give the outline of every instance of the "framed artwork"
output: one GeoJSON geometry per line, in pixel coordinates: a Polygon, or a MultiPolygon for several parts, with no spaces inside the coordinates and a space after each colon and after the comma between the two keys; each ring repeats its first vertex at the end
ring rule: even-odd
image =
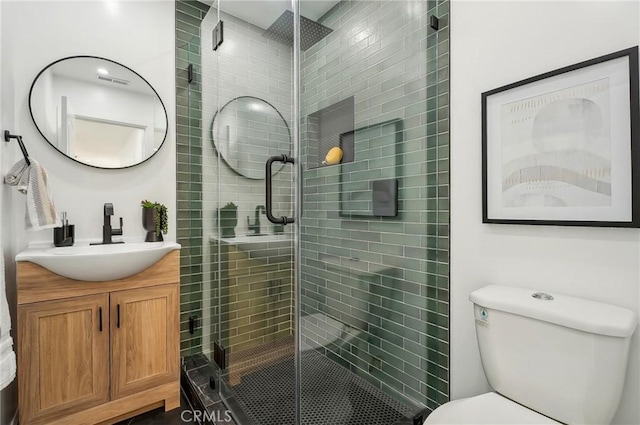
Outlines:
{"type": "Polygon", "coordinates": [[[483,222],[490,223],[622,227],[640,227],[640,166],[638,72],[638,46],[556,70],[483,93],[482,98],[482,132],[483,156],[482,160],[483,222]]]}

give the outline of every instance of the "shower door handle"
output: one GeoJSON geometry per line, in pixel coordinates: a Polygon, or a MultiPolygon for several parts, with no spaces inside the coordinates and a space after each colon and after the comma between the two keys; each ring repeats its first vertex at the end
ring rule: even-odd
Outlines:
{"type": "Polygon", "coordinates": [[[268,159],[266,163],[265,175],[266,179],[266,215],[268,220],[272,223],[286,225],[294,222],[294,219],[286,216],[278,217],[274,217],[272,211],[272,197],[273,193],[272,186],[272,175],[271,171],[273,162],[280,162],[284,164],[291,163],[289,164],[294,164],[294,159],[283,154],[281,155],[273,156],[268,159]]]}

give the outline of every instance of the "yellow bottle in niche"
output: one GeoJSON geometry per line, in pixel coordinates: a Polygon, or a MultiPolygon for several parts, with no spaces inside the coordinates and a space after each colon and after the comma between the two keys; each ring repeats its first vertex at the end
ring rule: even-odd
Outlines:
{"type": "Polygon", "coordinates": [[[343,156],[343,150],[339,147],[334,147],[330,149],[326,155],[325,160],[321,162],[324,165],[334,165],[340,163],[341,160],[343,156]]]}

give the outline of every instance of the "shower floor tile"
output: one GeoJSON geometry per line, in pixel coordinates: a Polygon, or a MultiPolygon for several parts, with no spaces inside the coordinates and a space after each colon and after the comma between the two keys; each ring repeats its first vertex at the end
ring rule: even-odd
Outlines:
{"type": "MultiPolygon", "coordinates": [[[[365,380],[314,350],[303,351],[301,358],[302,380],[301,412],[303,425],[391,425],[401,421],[411,420],[420,409],[407,407],[365,380]]],[[[294,352],[291,339],[290,347],[282,357],[283,347],[279,346],[279,361],[270,361],[260,367],[253,363],[250,370],[244,370],[239,380],[235,377],[236,385],[232,385],[227,378],[224,383],[226,393],[241,409],[253,425],[276,425],[293,424],[295,415],[295,373],[294,352]]],[[[267,356],[268,350],[263,350],[263,355],[267,356]]]]}
{"type": "MultiPolygon", "coordinates": [[[[425,418],[427,413],[418,408],[404,405],[365,380],[315,350],[303,351],[301,358],[302,378],[301,412],[303,425],[389,425],[412,424],[414,415],[422,413],[425,418]]],[[[295,416],[295,370],[293,337],[279,340],[231,355],[229,359],[230,366],[222,378],[222,386],[225,399],[241,425],[293,425],[295,416]]],[[[215,406],[219,409],[225,408],[219,400],[217,391],[202,383],[206,377],[217,372],[204,355],[196,355],[186,361],[193,369],[185,371],[191,386],[195,388],[203,404],[210,403],[208,410],[215,406]]]]}

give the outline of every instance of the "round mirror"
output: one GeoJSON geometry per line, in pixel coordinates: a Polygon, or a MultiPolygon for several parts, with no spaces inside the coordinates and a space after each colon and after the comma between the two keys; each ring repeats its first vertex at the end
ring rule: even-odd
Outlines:
{"type": "MultiPolygon", "coordinates": [[[[241,96],[226,103],[214,116],[212,126],[212,138],[214,147],[228,166],[237,173],[251,179],[265,179],[265,164],[269,157],[284,154],[289,155],[291,151],[291,134],[285,119],[273,105],[261,99],[250,96],[241,96]]],[[[274,174],[281,169],[283,165],[279,167],[273,167],[274,174]]]]}
{"type": "Polygon", "coordinates": [[[31,87],[29,98],[29,105],[32,118],[38,130],[51,145],[64,155],[80,163],[99,168],[124,168],[136,165],[147,160],[159,150],[167,135],[168,120],[165,108],[158,94],[148,82],[133,70],[111,60],[89,56],[75,56],[61,59],[45,67],[36,77],[31,87]]]}

